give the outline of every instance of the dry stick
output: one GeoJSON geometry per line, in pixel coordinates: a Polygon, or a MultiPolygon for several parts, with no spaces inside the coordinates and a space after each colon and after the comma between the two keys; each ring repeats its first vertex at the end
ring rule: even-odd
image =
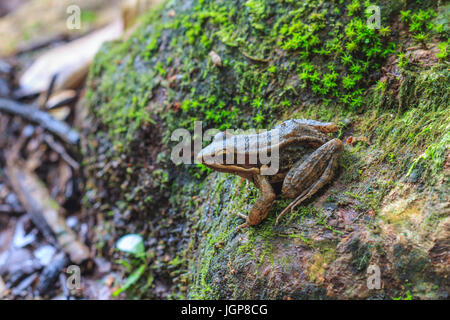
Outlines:
{"type": "Polygon", "coordinates": [[[41,49],[50,45],[54,43],[63,41],[66,42],[72,40],[70,36],[66,34],[58,34],[58,35],[45,38],[46,39],[41,39],[32,43],[31,44],[18,49],[14,54],[15,56],[20,55],[26,53],[27,53],[41,49]]]}
{"type": "Polygon", "coordinates": [[[41,106],[43,108],[45,107],[49,99],[53,92],[54,87],[58,74],[54,74],[51,79],[48,90],[47,91],[45,95],[45,98],[41,106]]]}
{"type": "Polygon", "coordinates": [[[66,122],[55,119],[51,115],[32,106],[19,103],[12,100],[0,98],[0,112],[5,112],[10,114],[17,115],[29,121],[37,124],[60,138],[64,141],[70,144],[75,145],[79,142],[80,138],[79,134],[69,126],[66,122]]]}
{"type": "Polygon", "coordinates": [[[44,140],[54,151],[60,155],[63,160],[73,168],[73,169],[78,170],[80,166],[66,151],[63,145],[55,140],[52,135],[44,134],[44,140]]]}
{"type": "Polygon", "coordinates": [[[14,164],[7,163],[6,170],[6,174],[14,190],[25,209],[34,217],[33,221],[38,220],[44,220],[56,237],[59,244],[69,256],[71,261],[78,264],[89,258],[89,250],[86,245],[79,241],[76,234],[67,226],[62,215],[60,214],[62,210],[56,201],[51,198],[48,191],[43,183],[36,174],[14,164]]]}
{"type": "Polygon", "coordinates": [[[22,210],[17,210],[11,206],[7,204],[0,204],[0,214],[9,214],[14,216],[18,216],[23,214],[26,212],[22,210]]]}

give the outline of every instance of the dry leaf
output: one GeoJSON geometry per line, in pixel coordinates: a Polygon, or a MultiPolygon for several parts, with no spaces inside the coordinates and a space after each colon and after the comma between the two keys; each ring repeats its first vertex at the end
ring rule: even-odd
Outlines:
{"type": "Polygon", "coordinates": [[[20,94],[25,95],[29,95],[46,91],[53,77],[57,75],[54,86],[54,90],[58,90],[74,88],[83,80],[95,55],[105,41],[109,41],[114,40],[120,37],[123,31],[122,22],[119,20],[101,29],[62,46],[50,50],[42,55],[27,69],[19,80],[20,94]]]}

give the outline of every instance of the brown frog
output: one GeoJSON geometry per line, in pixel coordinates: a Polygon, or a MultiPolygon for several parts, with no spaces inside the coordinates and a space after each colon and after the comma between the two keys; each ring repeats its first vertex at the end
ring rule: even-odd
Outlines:
{"type": "Polygon", "coordinates": [[[288,211],[310,197],[331,180],[338,164],[338,159],[343,149],[343,143],[338,139],[329,139],[325,133],[336,132],[338,128],[336,124],[302,119],[294,119],[285,121],[271,130],[259,134],[229,135],[222,132],[217,134],[210,145],[201,150],[197,157],[201,163],[217,171],[236,174],[253,182],[262,192],[248,215],[238,214],[247,221],[236,229],[257,225],[266,218],[275,200],[276,196],[273,185],[282,182],[282,194],[287,197],[295,199],[278,216],[276,222],[288,211]],[[278,162],[277,171],[271,170],[263,156],[265,154],[270,156],[275,155],[278,162]]]}

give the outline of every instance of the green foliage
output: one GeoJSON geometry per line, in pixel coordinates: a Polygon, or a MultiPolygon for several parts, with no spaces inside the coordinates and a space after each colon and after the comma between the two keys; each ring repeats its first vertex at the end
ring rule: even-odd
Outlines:
{"type": "Polygon", "coordinates": [[[448,53],[449,41],[444,42],[440,43],[439,43],[438,47],[440,50],[440,51],[437,55],[437,57],[441,60],[446,60],[448,57],[448,53]]]}
{"type": "Polygon", "coordinates": [[[409,290],[405,293],[405,296],[393,297],[392,300],[412,300],[413,298],[409,290]]]}
{"type": "Polygon", "coordinates": [[[436,143],[431,144],[425,151],[425,152],[415,159],[412,163],[406,175],[406,177],[410,176],[413,171],[417,166],[421,164],[427,169],[433,171],[431,176],[436,176],[443,168],[444,163],[448,146],[450,145],[450,132],[446,132],[442,139],[436,143]]]}
{"type": "MultiPolygon", "coordinates": [[[[364,11],[371,3],[357,0],[336,2],[325,4],[318,0],[309,0],[305,2],[274,2],[267,0],[251,0],[241,3],[231,3],[225,0],[213,1],[203,0],[193,4],[194,9],[187,12],[178,10],[175,17],[166,19],[163,13],[167,8],[161,7],[149,14],[145,23],[153,26],[135,38],[114,46],[114,50],[103,49],[97,60],[95,69],[91,73],[91,77],[103,74],[99,89],[109,93],[92,101],[91,105],[104,105],[95,111],[107,126],[116,149],[122,150],[128,146],[119,138],[125,135],[130,142],[141,127],[154,123],[153,119],[161,109],[168,110],[160,115],[167,125],[167,135],[163,137],[164,143],[169,144],[169,133],[180,126],[192,131],[195,120],[202,120],[205,129],[214,127],[223,130],[233,127],[266,127],[282,113],[298,105],[305,92],[312,92],[315,98],[328,106],[344,105],[353,110],[363,109],[365,91],[375,81],[367,76],[379,70],[384,60],[390,55],[396,53],[396,44],[390,40],[391,32],[389,24],[383,24],[380,30],[368,28],[364,11]],[[223,67],[213,66],[208,55],[212,49],[221,57],[223,67]],[[174,54],[161,58],[157,53],[163,44],[174,54]],[[110,75],[117,70],[123,70],[128,75],[119,80],[110,75]],[[165,91],[166,98],[157,102],[151,102],[155,95],[165,91]],[[126,96],[131,87],[141,88],[131,99],[126,96]],[[145,64],[143,70],[132,70],[135,63],[145,64]],[[340,16],[342,5],[348,10],[348,16],[340,16]],[[299,81],[285,77],[295,71],[299,81]],[[179,79],[175,86],[167,81],[175,76],[179,79]],[[280,64],[288,55],[289,63],[280,64]],[[159,18],[161,23],[151,23],[159,18]],[[277,46],[285,51],[280,53],[277,46]],[[270,93],[275,89],[277,94],[270,93]],[[170,37],[163,40],[169,33],[170,37]]],[[[428,41],[429,32],[437,32],[438,26],[430,21],[437,15],[432,9],[400,12],[401,18],[410,28],[413,36],[419,41],[428,41]]],[[[447,58],[447,44],[440,44],[439,59],[447,58]]],[[[407,58],[400,53],[399,67],[407,66],[407,58]]]]}
{"type": "Polygon", "coordinates": [[[119,294],[128,289],[138,281],[144,273],[146,269],[146,265],[144,264],[143,264],[130,275],[128,277],[123,286],[120,287],[120,288],[113,292],[113,297],[117,297],[119,294]]]}
{"type": "Polygon", "coordinates": [[[401,16],[401,21],[407,24],[409,28],[409,30],[412,34],[414,39],[418,42],[424,43],[431,39],[429,37],[436,35],[436,36],[441,34],[443,30],[443,25],[435,23],[433,20],[437,15],[435,11],[431,9],[425,10],[420,9],[418,12],[413,12],[413,14],[410,10],[402,11],[400,12],[401,16]]]}
{"type": "Polygon", "coordinates": [[[390,54],[395,53],[395,44],[387,39],[390,34],[390,29],[387,25],[379,30],[369,28],[362,17],[364,16],[361,10],[361,3],[356,0],[347,6],[351,18],[345,26],[337,24],[327,33],[338,35],[331,39],[325,40],[328,36],[320,32],[321,28],[316,26],[314,22],[307,24],[298,19],[297,15],[293,15],[292,23],[283,25],[279,30],[282,37],[281,47],[286,50],[297,50],[303,61],[298,69],[298,74],[303,84],[302,88],[310,88],[314,93],[322,98],[328,104],[334,100],[347,105],[354,109],[362,107],[362,96],[363,92],[360,88],[367,85],[366,76],[378,68],[380,62],[390,54]],[[325,56],[330,62],[325,70],[323,61],[319,60],[315,63],[314,55],[325,56]]]}
{"type": "Polygon", "coordinates": [[[361,4],[359,0],[353,0],[352,3],[347,6],[348,14],[348,16],[354,16],[361,8],[361,4]]]}

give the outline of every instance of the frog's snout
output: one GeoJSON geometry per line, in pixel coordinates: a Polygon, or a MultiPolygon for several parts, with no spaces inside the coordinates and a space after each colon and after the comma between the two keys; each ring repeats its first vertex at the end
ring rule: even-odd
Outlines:
{"type": "Polygon", "coordinates": [[[197,161],[202,164],[204,164],[204,159],[203,159],[205,152],[204,154],[204,149],[202,149],[197,155],[197,161]]]}
{"type": "Polygon", "coordinates": [[[213,162],[212,160],[215,153],[214,150],[214,148],[210,146],[208,146],[203,149],[197,154],[197,159],[199,163],[203,164],[207,164],[213,162]]]}

